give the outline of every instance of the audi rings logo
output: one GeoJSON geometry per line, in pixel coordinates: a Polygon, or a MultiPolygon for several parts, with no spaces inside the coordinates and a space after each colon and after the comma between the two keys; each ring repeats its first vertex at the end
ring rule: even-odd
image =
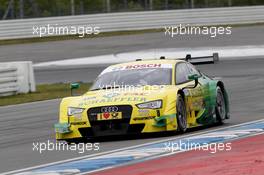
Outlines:
{"type": "Polygon", "coordinates": [[[103,107],[101,108],[101,112],[104,113],[117,112],[118,111],[118,107],[114,106],[110,106],[108,107],[103,107]]]}

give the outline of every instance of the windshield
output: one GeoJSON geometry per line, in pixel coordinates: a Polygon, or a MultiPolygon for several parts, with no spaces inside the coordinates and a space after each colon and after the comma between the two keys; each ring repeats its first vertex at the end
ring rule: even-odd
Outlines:
{"type": "Polygon", "coordinates": [[[109,87],[126,86],[134,86],[155,85],[170,85],[171,83],[171,79],[172,69],[170,68],[149,68],[147,69],[141,69],[125,70],[121,70],[104,73],[99,76],[94,83],[91,89],[91,90],[102,89],[109,87]]]}

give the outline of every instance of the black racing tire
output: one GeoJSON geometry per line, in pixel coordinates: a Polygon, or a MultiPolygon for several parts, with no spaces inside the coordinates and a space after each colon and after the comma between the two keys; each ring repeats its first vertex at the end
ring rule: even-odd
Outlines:
{"type": "Polygon", "coordinates": [[[226,119],[227,110],[226,109],[226,102],[224,96],[224,94],[222,90],[219,86],[217,86],[216,91],[216,104],[215,108],[216,114],[217,123],[219,124],[223,124],[225,119],[226,119]]]}
{"type": "Polygon", "coordinates": [[[187,128],[187,116],[185,103],[183,97],[179,94],[178,93],[177,98],[176,111],[177,115],[178,131],[180,131],[182,133],[186,132],[187,128]]]}

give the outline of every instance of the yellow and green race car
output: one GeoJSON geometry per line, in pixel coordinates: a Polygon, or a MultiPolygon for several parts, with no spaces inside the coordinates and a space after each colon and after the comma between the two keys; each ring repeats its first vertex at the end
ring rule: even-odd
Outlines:
{"type": "MultiPolygon", "coordinates": [[[[56,140],[65,140],[67,141],[82,138],[91,138],[105,136],[144,133],[149,133],[169,131],[177,131],[184,132],[189,128],[216,123],[223,123],[224,120],[229,118],[229,106],[228,95],[223,82],[209,77],[197,70],[190,62],[195,59],[189,55],[184,59],[164,59],[164,58],[152,60],[141,60],[109,66],[97,78],[88,92],[80,96],[67,97],[62,99],[60,107],[59,123],[55,124],[56,136],[56,140]]],[[[72,84],[72,88],[77,88],[79,84],[72,84]]]]}

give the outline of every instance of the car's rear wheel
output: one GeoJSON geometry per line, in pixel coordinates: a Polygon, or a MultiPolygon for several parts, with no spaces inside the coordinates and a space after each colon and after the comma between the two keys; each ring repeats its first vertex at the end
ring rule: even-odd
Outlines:
{"type": "Polygon", "coordinates": [[[185,132],[187,129],[187,121],[186,108],[185,103],[183,97],[179,94],[178,93],[177,100],[176,108],[177,112],[177,116],[178,130],[181,132],[185,132]]]}
{"type": "Polygon", "coordinates": [[[220,87],[217,87],[216,90],[216,108],[215,106],[217,120],[219,124],[223,124],[223,123],[226,118],[226,105],[224,96],[223,92],[220,87]]]}

